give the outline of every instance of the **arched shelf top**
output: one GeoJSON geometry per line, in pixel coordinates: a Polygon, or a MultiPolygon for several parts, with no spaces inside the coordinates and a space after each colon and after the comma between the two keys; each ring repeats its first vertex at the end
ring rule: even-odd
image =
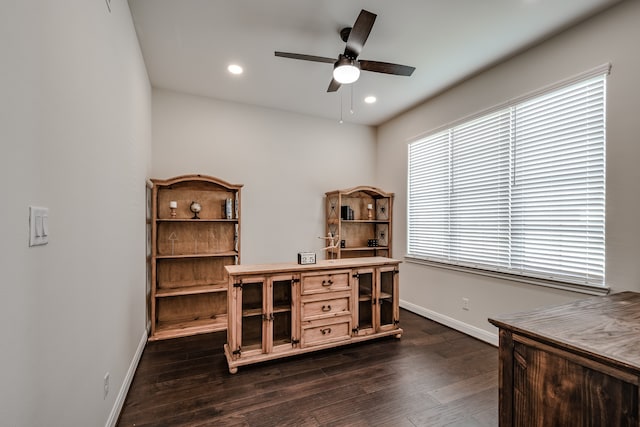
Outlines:
{"type": "Polygon", "coordinates": [[[242,184],[232,184],[222,179],[206,175],[198,174],[190,174],[188,175],[182,175],[166,179],[152,179],[153,184],[160,186],[169,186],[189,182],[198,182],[214,184],[223,188],[236,191],[240,190],[243,186],[242,184]]]}
{"type": "Polygon", "coordinates": [[[373,198],[389,197],[393,197],[394,193],[384,191],[376,187],[370,186],[359,186],[351,188],[340,190],[334,190],[325,194],[340,193],[347,196],[352,194],[359,193],[364,193],[373,198]]]}

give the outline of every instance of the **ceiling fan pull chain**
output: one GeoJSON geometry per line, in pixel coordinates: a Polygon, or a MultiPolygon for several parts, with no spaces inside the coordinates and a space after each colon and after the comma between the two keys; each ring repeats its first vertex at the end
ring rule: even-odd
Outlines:
{"type": "Polygon", "coordinates": [[[350,98],[351,96],[350,105],[350,114],[354,115],[353,102],[353,88],[355,84],[356,83],[354,83],[350,85],[350,98]]]}
{"type": "Polygon", "coordinates": [[[340,95],[340,119],[339,123],[342,124],[343,122],[343,101],[342,92],[340,95]]]}

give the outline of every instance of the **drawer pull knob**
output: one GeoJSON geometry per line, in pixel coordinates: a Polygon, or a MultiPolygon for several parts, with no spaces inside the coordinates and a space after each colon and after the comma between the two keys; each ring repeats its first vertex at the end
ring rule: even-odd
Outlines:
{"type": "Polygon", "coordinates": [[[323,312],[327,312],[331,311],[331,305],[324,306],[323,304],[322,309],[323,312]]]}
{"type": "Polygon", "coordinates": [[[331,328],[324,328],[320,330],[322,334],[323,335],[330,334],[331,332],[331,328]]]}
{"type": "Polygon", "coordinates": [[[334,283],[330,280],[327,281],[325,280],[322,281],[322,286],[323,286],[327,287],[332,285],[334,283]]]}

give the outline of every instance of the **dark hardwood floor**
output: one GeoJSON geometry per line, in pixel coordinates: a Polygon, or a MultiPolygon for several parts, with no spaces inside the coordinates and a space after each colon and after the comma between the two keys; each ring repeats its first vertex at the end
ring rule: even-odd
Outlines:
{"type": "Polygon", "coordinates": [[[226,333],[219,333],[147,343],[120,416],[118,426],[449,426],[498,426],[498,349],[487,344],[402,309],[400,322],[404,332],[402,339],[386,338],[256,365],[241,367],[236,375],[229,374],[223,351],[226,333]]]}

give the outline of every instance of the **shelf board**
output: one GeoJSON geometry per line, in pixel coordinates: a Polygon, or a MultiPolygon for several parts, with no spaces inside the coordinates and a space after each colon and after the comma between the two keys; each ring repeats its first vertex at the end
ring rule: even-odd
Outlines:
{"type": "Polygon", "coordinates": [[[374,219],[370,219],[352,220],[348,220],[342,219],[341,221],[344,223],[390,223],[390,220],[386,219],[385,220],[379,219],[381,220],[374,219]]]}
{"type": "Polygon", "coordinates": [[[392,299],[393,295],[389,293],[381,292],[379,298],[380,299],[392,299]]]}
{"type": "Polygon", "coordinates": [[[246,352],[254,350],[259,350],[262,348],[262,344],[261,343],[258,343],[254,344],[243,344],[242,349],[243,352],[246,352]]]}
{"type": "Polygon", "coordinates": [[[343,251],[353,251],[372,250],[388,250],[388,246],[380,246],[372,247],[366,246],[363,246],[359,247],[352,247],[340,248],[342,252],[343,251]]]}
{"type": "Polygon", "coordinates": [[[235,251],[227,251],[223,252],[216,253],[194,254],[187,254],[165,255],[157,255],[155,259],[174,259],[197,258],[203,258],[224,257],[237,256],[239,252],[235,251]]]}
{"type": "Polygon", "coordinates": [[[155,222],[192,222],[196,223],[201,222],[215,222],[232,223],[236,223],[240,220],[236,218],[234,219],[207,219],[199,218],[201,219],[185,218],[158,218],[155,222]]]}
{"type": "Polygon", "coordinates": [[[174,338],[199,334],[223,331],[227,330],[227,314],[217,316],[213,319],[203,319],[167,322],[160,322],[156,327],[155,334],[149,337],[150,341],[165,339],[174,338]]]}
{"type": "Polygon", "coordinates": [[[157,289],[155,294],[157,298],[178,296],[185,295],[203,294],[210,293],[222,292],[227,291],[227,282],[222,282],[218,283],[199,285],[178,287],[157,289]]]}
{"type": "Polygon", "coordinates": [[[244,317],[261,316],[262,314],[262,308],[259,308],[255,309],[243,309],[242,312],[242,316],[244,317]]]}
{"type": "MultiPolygon", "coordinates": [[[[243,309],[242,312],[243,317],[247,317],[256,316],[262,315],[263,313],[261,308],[257,308],[259,309],[243,309]]],[[[273,309],[273,313],[276,313],[291,312],[291,307],[289,304],[288,306],[284,306],[274,307],[273,309]]]]}
{"type": "Polygon", "coordinates": [[[291,345],[291,339],[274,339],[273,342],[273,346],[286,345],[291,345]]]}

